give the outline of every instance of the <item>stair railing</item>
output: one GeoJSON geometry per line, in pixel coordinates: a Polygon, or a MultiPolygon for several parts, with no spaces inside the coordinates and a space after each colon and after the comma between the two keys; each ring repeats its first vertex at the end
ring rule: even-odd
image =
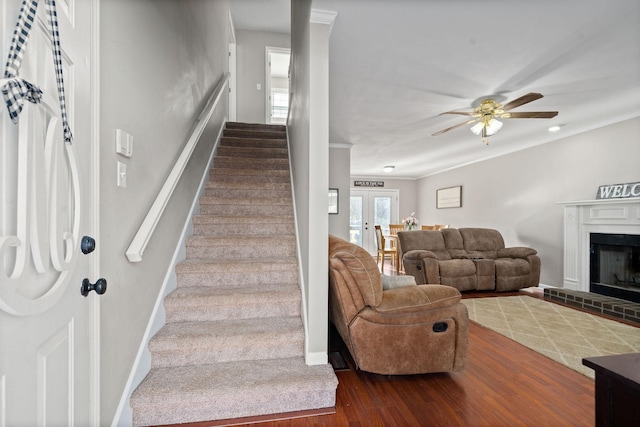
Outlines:
{"type": "Polygon", "coordinates": [[[227,87],[229,82],[230,74],[226,73],[216,87],[196,121],[192,132],[186,144],[159,192],[126,252],[126,256],[130,262],[140,262],[148,243],[151,238],[160,219],[185,169],[204,130],[224,93],[228,91],[227,87]]]}

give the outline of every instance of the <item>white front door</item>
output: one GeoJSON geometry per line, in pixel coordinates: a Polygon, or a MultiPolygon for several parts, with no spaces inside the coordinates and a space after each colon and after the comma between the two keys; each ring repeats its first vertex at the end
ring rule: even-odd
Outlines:
{"type": "Polygon", "coordinates": [[[380,225],[384,234],[388,234],[389,230],[389,224],[397,223],[398,215],[398,190],[352,190],[350,200],[350,241],[363,247],[373,255],[376,255],[376,250],[375,225],[380,225]]]}
{"type": "MultiPolygon", "coordinates": [[[[19,76],[39,86],[44,94],[41,104],[25,103],[17,125],[10,121],[3,99],[0,108],[0,292],[0,426],[88,426],[97,424],[99,406],[96,383],[98,367],[94,352],[97,348],[97,296],[94,291],[87,297],[81,296],[80,289],[84,278],[97,281],[97,253],[81,253],[82,236],[94,236],[97,231],[97,120],[92,95],[92,85],[97,83],[92,67],[97,57],[92,57],[97,8],[93,1],[62,0],[57,4],[68,115],[75,142],[71,145],[64,142],[45,0],[40,2],[37,15],[25,51],[19,76]]],[[[4,62],[21,3],[13,0],[1,0],[3,14],[0,23],[4,62]]]]}

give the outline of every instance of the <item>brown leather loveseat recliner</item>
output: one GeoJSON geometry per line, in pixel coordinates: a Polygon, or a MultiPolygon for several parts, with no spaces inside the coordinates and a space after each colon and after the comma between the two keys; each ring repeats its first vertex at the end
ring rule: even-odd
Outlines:
{"type": "Polygon", "coordinates": [[[469,323],[467,308],[460,302],[461,293],[452,287],[437,285],[416,285],[384,290],[379,269],[371,255],[361,247],[334,236],[329,236],[329,302],[330,318],[349,350],[358,368],[373,373],[390,375],[456,371],[463,370],[467,356],[469,323]]]}
{"type": "Polygon", "coordinates": [[[499,231],[486,228],[450,228],[437,231],[406,231],[398,233],[399,245],[403,255],[403,263],[406,273],[415,277],[417,283],[441,284],[451,286],[461,291],[478,290],[512,291],[527,287],[538,286],[540,275],[540,260],[535,249],[524,247],[505,247],[503,238],[499,231]]]}

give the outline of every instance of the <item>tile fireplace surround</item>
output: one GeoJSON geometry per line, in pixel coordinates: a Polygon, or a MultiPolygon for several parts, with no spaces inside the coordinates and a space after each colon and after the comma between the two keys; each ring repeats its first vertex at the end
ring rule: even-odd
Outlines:
{"type": "Polygon", "coordinates": [[[612,297],[594,293],[571,290],[560,288],[544,288],[544,299],[561,303],[588,311],[598,313],[628,321],[640,327],[640,304],[612,297]]]}
{"type": "Polygon", "coordinates": [[[563,288],[557,288],[552,292],[545,290],[545,296],[573,305],[588,305],[582,308],[600,310],[605,306],[611,316],[622,317],[620,313],[630,310],[629,315],[637,321],[640,317],[640,304],[629,302],[611,297],[589,292],[590,284],[590,233],[626,234],[640,235],[640,198],[592,200],[585,201],[563,202],[564,208],[564,267],[563,288]],[[620,308],[615,310],[611,304],[616,304],[620,308]]]}

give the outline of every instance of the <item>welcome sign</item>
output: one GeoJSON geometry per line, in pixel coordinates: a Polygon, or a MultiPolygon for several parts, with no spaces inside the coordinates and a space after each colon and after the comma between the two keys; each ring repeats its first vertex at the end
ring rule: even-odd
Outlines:
{"type": "Polygon", "coordinates": [[[634,183],[619,184],[609,185],[603,185],[598,188],[597,196],[596,199],[612,199],[625,198],[640,197],[640,182],[636,182],[634,183]]]}

